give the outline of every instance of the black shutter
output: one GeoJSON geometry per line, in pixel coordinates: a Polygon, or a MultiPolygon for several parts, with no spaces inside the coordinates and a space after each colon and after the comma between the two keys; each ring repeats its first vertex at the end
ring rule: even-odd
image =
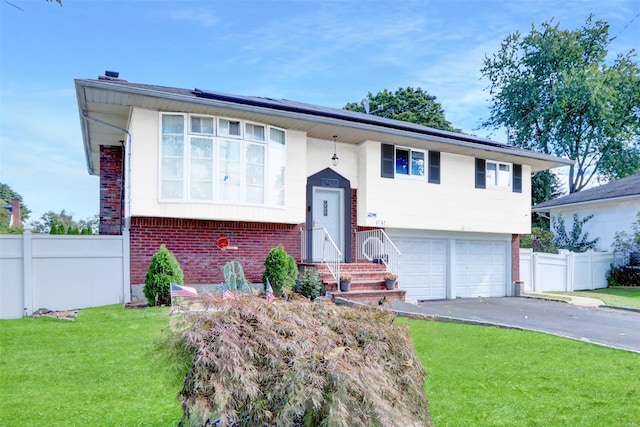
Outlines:
{"type": "Polygon", "coordinates": [[[513,164],[513,182],[512,189],[513,187],[513,192],[522,193],[522,165],[517,164],[513,164]]]}
{"type": "Polygon", "coordinates": [[[475,188],[486,188],[486,160],[482,159],[477,159],[476,157],[475,162],[475,188]]]}
{"type": "Polygon", "coordinates": [[[428,151],[428,183],[440,184],[440,152],[436,151],[428,151]]]}
{"type": "Polygon", "coordinates": [[[381,177],[390,178],[394,178],[394,145],[386,144],[382,143],[381,146],[381,177]]]}

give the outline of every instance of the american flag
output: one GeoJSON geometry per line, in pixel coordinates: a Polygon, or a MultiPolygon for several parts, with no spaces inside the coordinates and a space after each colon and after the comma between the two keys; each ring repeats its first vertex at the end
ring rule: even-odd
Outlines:
{"type": "Polygon", "coordinates": [[[171,286],[171,298],[182,297],[197,297],[198,295],[196,288],[186,286],[182,286],[172,283],[171,286]]]}
{"type": "Polygon", "coordinates": [[[275,300],[275,298],[274,293],[268,278],[266,280],[266,298],[267,302],[271,302],[275,300]]]}
{"type": "Polygon", "coordinates": [[[223,299],[235,299],[235,295],[234,294],[227,286],[223,284],[221,290],[222,288],[223,293],[222,295],[223,299]]]}

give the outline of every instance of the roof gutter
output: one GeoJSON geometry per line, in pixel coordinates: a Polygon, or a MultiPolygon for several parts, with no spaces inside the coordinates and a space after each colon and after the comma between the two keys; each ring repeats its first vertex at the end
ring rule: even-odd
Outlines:
{"type": "Polygon", "coordinates": [[[551,206],[535,208],[537,207],[532,207],[532,212],[548,212],[555,209],[569,207],[583,206],[598,203],[604,202],[619,201],[631,200],[640,198],[640,194],[636,194],[634,195],[630,195],[617,197],[597,199],[584,201],[580,202],[573,202],[565,203],[551,206]]]}

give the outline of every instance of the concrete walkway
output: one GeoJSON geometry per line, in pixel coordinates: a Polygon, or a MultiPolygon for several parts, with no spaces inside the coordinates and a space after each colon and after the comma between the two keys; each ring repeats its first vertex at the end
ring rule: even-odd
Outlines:
{"type": "Polygon", "coordinates": [[[600,307],[606,305],[604,302],[598,299],[589,297],[581,297],[569,295],[562,295],[550,293],[547,294],[543,293],[526,293],[523,297],[535,298],[539,298],[552,300],[556,300],[565,301],[560,298],[569,298],[568,303],[575,305],[587,307],[600,307]]]}
{"type": "Polygon", "coordinates": [[[475,298],[448,300],[425,301],[416,304],[394,301],[392,305],[393,309],[401,315],[434,320],[484,325],[490,325],[536,331],[619,349],[640,353],[640,312],[610,308],[602,305],[602,301],[581,297],[572,297],[570,303],[540,298],[524,297],[504,297],[500,298],[475,298]]]}

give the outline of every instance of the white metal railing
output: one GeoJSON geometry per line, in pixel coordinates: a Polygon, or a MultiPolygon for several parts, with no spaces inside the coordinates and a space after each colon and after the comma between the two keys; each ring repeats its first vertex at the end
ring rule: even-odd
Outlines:
{"type": "Polygon", "coordinates": [[[356,232],[356,261],[364,260],[383,263],[389,272],[399,276],[399,261],[401,253],[392,241],[382,229],[356,232]]]}
{"type": "Polygon", "coordinates": [[[310,230],[301,229],[301,254],[303,262],[311,259],[312,262],[317,262],[325,264],[336,281],[339,281],[340,273],[340,265],[342,258],[342,254],[338,247],[326,229],[323,227],[310,230]],[[311,240],[311,245],[309,246],[309,237],[311,240]],[[310,248],[311,252],[309,255],[310,248]]]}

